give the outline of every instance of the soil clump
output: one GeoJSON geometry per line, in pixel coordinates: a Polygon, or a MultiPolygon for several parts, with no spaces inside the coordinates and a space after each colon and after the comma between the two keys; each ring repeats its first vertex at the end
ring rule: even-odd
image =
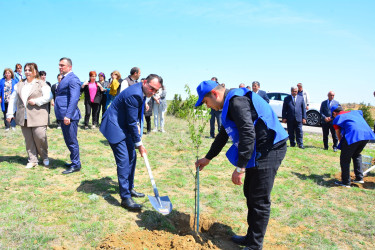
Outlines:
{"type": "Polygon", "coordinates": [[[196,226],[194,216],[174,211],[170,215],[163,217],[155,212],[148,211],[140,215],[142,221],[136,222],[141,228],[133,230],[124,230],[118,233],[109,235],[98,245],[97,249],[240,249],[240,247],[229,240],[233,234],[232,229],[228,226],[204,217],[200,217],[199,228],[199,233],[196,232],[196,226]],[[157,222],[150,222],[150,218],[154,218],[157,222]]]}

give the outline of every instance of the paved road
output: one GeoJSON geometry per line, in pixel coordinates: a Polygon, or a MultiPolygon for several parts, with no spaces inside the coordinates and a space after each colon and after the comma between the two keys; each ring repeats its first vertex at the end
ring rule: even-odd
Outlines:
{"type": "MultiPolygon", "coordinates": [[[[320,127],[315,127],[311,126],[303,125],[303,131],[304,133],[308,132],[306,133],[311,133],[322,134],[322,128],[320,127]]],[[[287,128],[287,124],[285,123],[281,123],[282,125],[285,129],[287,128]]]]}

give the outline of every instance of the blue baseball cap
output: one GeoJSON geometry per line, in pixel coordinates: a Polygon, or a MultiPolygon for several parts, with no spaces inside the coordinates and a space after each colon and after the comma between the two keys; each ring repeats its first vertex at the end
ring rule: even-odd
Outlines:
{"type": "Polygon", "coordinates": [[[333,116],[333,112],[338,108],[342,106],[339,104],[337,105],[333,105],[330,110],[331,110],[331,118],[335,118],[333,116]]]}
{"type": "Polygon", "coordinates": [[[197,102],[195,105],[195,107],[201,106],[202,104],[203,99],[207,93],[208,93],[218,85],[216,81],[208,80],[200,83],[197,88],[198,97],[199,97],[197,102]]]}

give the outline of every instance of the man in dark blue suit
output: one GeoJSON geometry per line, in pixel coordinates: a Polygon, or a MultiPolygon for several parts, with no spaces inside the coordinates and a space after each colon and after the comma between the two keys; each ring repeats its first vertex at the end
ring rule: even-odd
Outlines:
{"type": "Polygon", "coordinates": [[[65,57],[60,59],[59,66],[59,70],[63,77],[60,83],[56,89],[55,110],[55,114],[58,122],[61,126],[65,142],[71,154],[70,155],[71,163],[65,165],[69,168],[61,173],[68,174],[81,170],[81,165],[79,151],[79,147],[77,137],[78,123],[81,116],[80,111],[78,107],[78,103],[80,95],[81,82],[77,76],[72,71],[72,63],[71,59],[65,57]]]}
{"type": "Polygon", "coordinates": [[[260,83],[258,81],[254,81],[253,83],[252,81],[252,91],[260,96],[268,103],[269,103],[269,99],[265,91],[261,90],[260,89],[260,83]]]}
{"type": "Polygon", "coordinates": [[[333,142],[333,151],[336,152],[337,150],[338,142],[338,138],[334,129],[332,121],[333,121],[331,111],[331,107],[338,106],[339,106],[339,102],[335,101],[334,99],[335,93],[331,90],[328,94],[328,99],[323,101],[320,108],[321,120],[323,136],[324,150],[328,150],[328,139],[329,133],[330,131],[332,136],[333,142]]]}
{"type": "Polygon", "coordinates": [[[144,82],[140,82],[130,86],[120,93],[114,100],[103,116],[100,131],[108,141],[113,151],[117,167],[117,170],[121,201],[121,206],[129,210],[134,211],[140,210],[142,206],[134,202],[133,197],[144,197],[144,194],[134,191],[134,176],[136,164],[136,153],[135,148],[138,149],[142,157],[147,152],[141,141],[141,126],[146,97],[150,97],[156,93],[163,84],[162,78],[155,74],[150,74],[144,82]]]}
{"type": "Polygon", "coordinates": [[[291,87],[291,95],[287,96],[284,100],[282,112],[282,122],[287,123],[287,127],[289,136],[290,144],[291,147],[295,147],[296,141],[295,143],[295,138],[299,148],[304,149],[303,141],[303,137],[302,124],[306,124],[306,112],[304,100],[302,96],[296,94],[299,92],[297,87],[291,87]]]}

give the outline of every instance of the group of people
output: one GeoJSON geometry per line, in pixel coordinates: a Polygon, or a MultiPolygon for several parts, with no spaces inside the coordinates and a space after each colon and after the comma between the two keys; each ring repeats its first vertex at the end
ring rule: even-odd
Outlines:
{"type": "MultiPolygon", "coordinates": [[[[99,73],[99,81],[95,81],[98,74],[94,71],[89,72],[89,80],[82,83],[72,71],[72,61],[68,58],[62,58],[59,62],[59,68],[60,72],[57,76],[58,83],[51,85],[46,79],[46,72],[38,70],[37,63],[26,63],[23,69],[21,64],[17,64],[14,71],[9,68],[4,69],[3,77],[0,81],[0,102],[4,117],[5,130],[16,129],[16,124],[20,126],[25,140],[28,162],[25,168],[32,168],[38,165],[38,154],[42,160],[44,166],[49,166],[47,135],[46,131],[50,123],[49,118],[50,108],[54,107],[58,128],[62,129],[65,142],[70,152],[71,163],[66,164],[67,170],[62,174],[69,174],[80,170],[81,166],[77,136],[78,124],[81,115],[78,105],[80,95],[84,94],[85,115],[84,120],[84,128],[88,129],[90,116],[92,116],[92,128],[98,127],[99,123],[100,108],[104,114],[118,95],[129,87],[138,83],[141,73],[138,67],[132,68],[128,77],[122,80],[119,71],[113,71],[110,78],[107,82],[104,73],[99,73]]],[[[165,132],[164,127],[164,114],[166,110],[166,90],[162,87],[156,94],[149,98],[149,105],[145,104],[147,127],[147,133],[151,132],[151,124],[149,120],[153,108],[155,115],[155,131],[165,132]]],[[[148,80],[142,79],[142,83],[148,80]]]]}
{"type": "MultiPolygon", "coordinates": [[[[65,57],[59,60],[60,80],[54,91],[40,76],[37,65],[29,62],[24,67],[25,77],[17,81],[11,68],[4,70],[4,77],[0,82],[2,108],[9,128],[14,121],[21,127],[29,157],[27,168],[32,168],[38,164],[37,154],[41,156],[44,165],[49,165],[46,131],[48,120],[48,104],[51,100],[55,110],[56,117],[60,124],[66,145],[70,151],[70,163],[65,164],[67,168],[62,174],[68,174],[79,171],[81,167],[79,148],[77,137],[78,123],[81,116],[78,104],[80,94],[84,91],[86,108],[85,123],[86,127],[92,109],[93,127],[98,125],[98,112],[103,103],[104,93],[109,93],[105,102],[100,131],[108,141],[113,152],[116,163],[121,201],[121,206],[131,211],[139,211],[143,207],[132,199],[146,196],[134,190],[134,180],[137,157],[136,148],[143,158],[147,152],[142,140],[143,115],[151,123],[147,112],[152,108],[156,116],[163,116],[165,93],[162,76],[152,74],[138,82],[140,75],[140,68],[133,68],[128,77],[122,80],[119,71],[112,72],[110,80],[106,83],[104,74],[99,72],[99,82],[96,82],[96,71],[89,72],[89,80],[82,84],[78,77],[72,72],[72,60],[65,57]]],[[[308,95],[301,84],[291,88],[291,95],[284,99],[282,122],[287,123],[289,133],[285,131],[271,107],[267,95],[260,88],[259,82],[253,82],[252,88],[243,86],[233,89],[226,89],[224,84],[220,84],[214,76],[211,80],[201,82],[197,87],[198,99],[195,106],[205,105],[215,112],[213,124],[218,119],[218,131],[206,156],[196,161],[195,166],[202,170],[217,156],[230,138],[232,144],[226,155],[229,161],[234,167],[231,179],[235,185],[243,185],[248,211],[247,217],[248,227],[246,236],[233,236],[232,241],[249,249],[261,249],[271,210],[270,196],[278,169],[286,155],[288,137],[292,148],[297,144],[303,150],[302,131],[302,123],[306,123],[306,112],[309,108],[308,95]]],[[[364,119],[360,111],[345,111],[334,98],[334,91],[329,91],[327,100],[322,102],[321,109],[324,149],[328,149],[328,136],[330,131],[333,137],[333,150],[341,149],[340,162],[343,179],[336,184],[341,186],[350,187],[350,162],[353,158],[356,183],[363,183],[363,172],[361,166],[361,152],[369,140],[375,140],[375,135],[364,119]]],[[[164,132],[163,118],[159,123],[154,128],[164,132]]],[[[151,132],[151,127],[147,126],[147,132],[151,132]]]]}
{"type": "MultiPolygon", "coordinates": [[[[221,112],[221,126],[219,132],[206,155],[195,163],[196,167],[202,170],[219,154],[230,138],[233,144],[226,153],[229,162],[235,167],[231,178],[234,185],[242,185],[248,209],[247,219],[248,223],[248,229],[245,236],[234,235],[231,239],[235,244],[247,246],[243,249],[262,249],[263,241],[269,219],[271,206],[270,196],[277,171],[286,154],[288,137],[292,148],[296,145],[295,138],[299,147],[303,149],[302,132],[302,123],[306,123],[306,112],[309,108],[308,93],[304,91],[301,83],[291,89],[291,94],[284,101],[282,122],[288,123],[288,135],[284,130],[276,115],[266,100],[256,90],[250,91],[249,87],[242,85],[234,89],[226,89],[214,79],[210,81],[204,81],[197,86],[198,99],[196,106],[204,104],[209,108],[221,112]],[[294,135],[295,131],[297,140],[294,135]]],[[[334,91],[329,91],[328,99],[322,102],[321,109],[324,149],[328,150],[328,134],[330,130],[334,139],[333,150],[341,149],[340,161],[341,171],[341,181],[334,182],[339,186],[350,187],[350,163],[353,159],[355,176],[354,183],[364,183],[361,157],[361,153],[369,140],[375,140],[375,135],[364,119],[361,111],[345,111],[334,99],[334,91]]]]}

